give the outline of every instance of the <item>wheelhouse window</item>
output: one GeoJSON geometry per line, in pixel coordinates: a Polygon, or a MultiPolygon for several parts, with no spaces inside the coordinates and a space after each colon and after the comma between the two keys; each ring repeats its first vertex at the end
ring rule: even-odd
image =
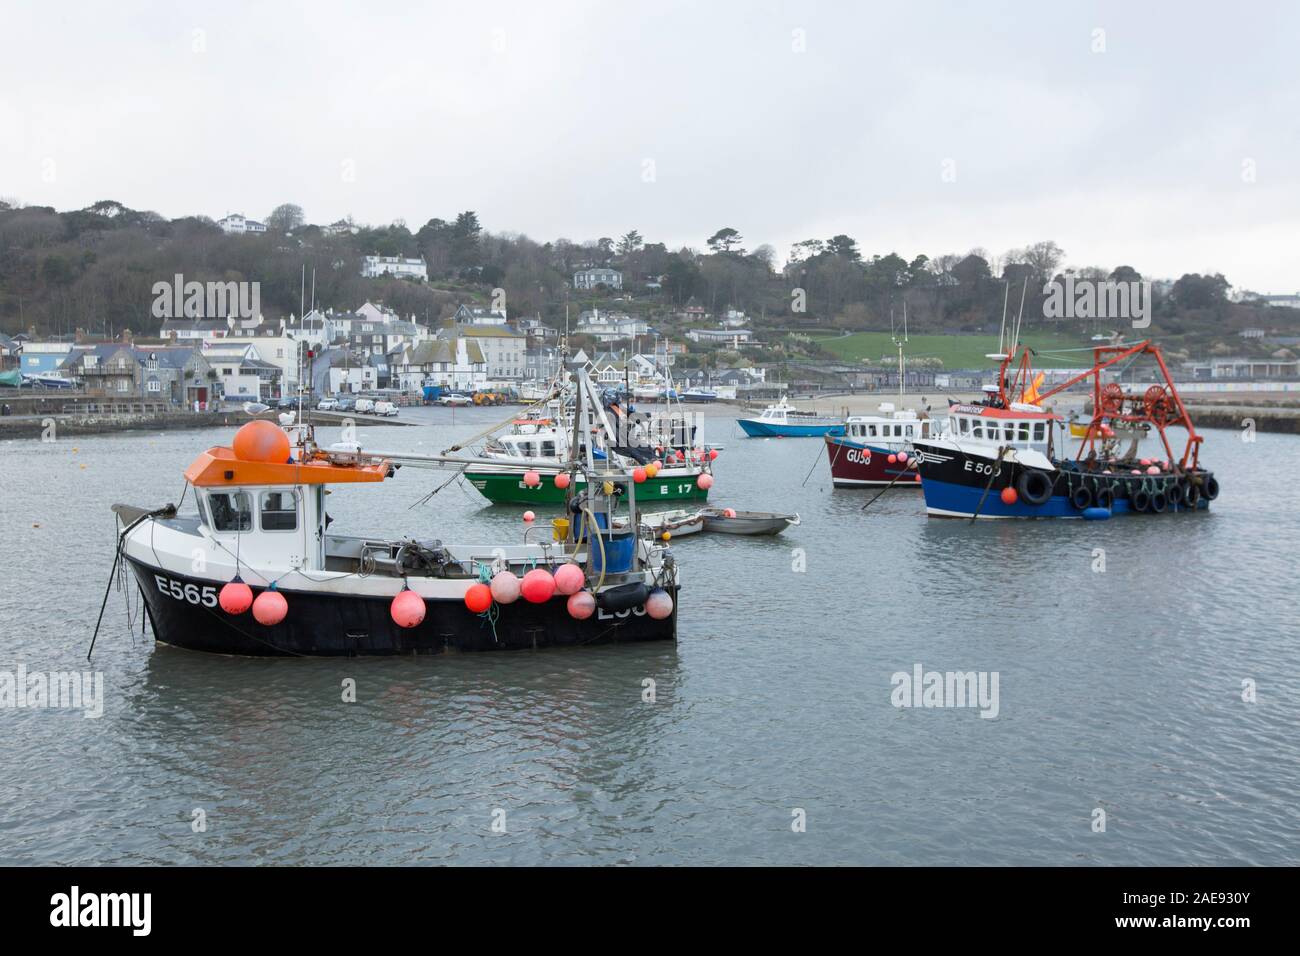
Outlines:
{"type": "Polygon", "coordinates": [[[208,496],[209,511],[211,516],[213,530],[219,532],[240,532],[252,530],[252,506],[249,494],[245,492],[211,492],[208,496]]]}
{"type": "Polygon", "coordinates": [[[297,510],[296,497],[292,491],[282,490],[264,491],[261,496],[261,528],[265,531],[294,531],[297,527],[297,510]]]}
{"type": "Polygon", "coordinates": [[[1043,422],[1039,421],[1034,423],[1033,430],[1033,441],[1038,442],[1042,442],[1045,436],[1044,431],[1045,431],[1043,422]]]}

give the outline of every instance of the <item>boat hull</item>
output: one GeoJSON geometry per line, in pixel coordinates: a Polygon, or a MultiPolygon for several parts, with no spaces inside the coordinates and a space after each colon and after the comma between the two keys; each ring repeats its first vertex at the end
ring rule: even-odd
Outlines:
{"type": "Polygon", "coordinates": [[[157,642],[187,649],[239,656],[379,656],[429,654],[457,651],[496,651],[675,639],[678,588],[671,588],[675,606],[671,617],[655,621],[640,606],[620,611],[599,610],[584,622],[568,615],[565,597],[556,597],[541,605],[521,600],[500,608],[495,623],[469,611],[461,600],[426,599],[426,618],[414,628],[400,628],[390,617],[390,597],[282,590],[289,608],[287,618],[273,627],[258,624],[250,612],[233,616],[204,603],[204,594],[216,593],[225,582],[180,575],[125,556],[135,574],[147,606],[148,616],[157,642]]]}
{"type": "MultiPolygon", "coordinates": [[[[534,504],[563,505],[566,491],[554,485],[554,474],[541,473],[541,483],[533,488],[524,483],[522,472],[465,471],[465,478],[488,500],[497,504],[534,504]]],[[[677,500],[708,500],[708,491],[698,486],[696,473],[675,475],[662,474],[647,479],[635,488],[639,508],[654,507],[655,502],[677,500]]]]}
{"type": "Polygon", "coordinates": [[[827,435],[826,439],[827,451],[834,487],[843,488],[887,486],[891,484],[901,488],[919,488],[920,476],[912,469],[897,463],[891,465],[888,461],[889,454],[897,454],[888,449],[855,442],[839,436],[827,435]]]}
{"type": "MultiPolygon", "coordinates": [[[[990,471],[994,466],[987,457],[921,441],[915,444],[927,514],[939,517],[994,519],[1003,518],[1087,518],[1152,513],[1137,511],[1134,502],[1140,491],[1169,490],[1166,514],[1208,509],[1209,500],[1202,496],[1193,507],[1182,503],[1172,491],[1175,482],[1172,476],[1082,474],[1061,468],[1048,474],[1051,481],[1050,493],[1045,501],[1036,505],[1019,498],[1011,505],[1002,500],[1002,491],[1007,488],[1015,488],[1026,469],[1017,462],[1005,461],[997,466],[990,483],[990,471]],[[1103,488],[1111,492],[1111,505],[1104,509],[1078,508],[1071,496],[1080,485],[1086,485],[1094,494],[1103,488]]],[[[1197,472],[1202,479],[1213,478],[1210,472],[1197,472]]]]}
{"type": "Polygon", "coordinates": [[[831,434],[843,434],[843,425],[835,423],[816,423],[804,424],[769,422],[756,419],[738,419],[738,424],[748,437],[821,437],[831,434]]]}

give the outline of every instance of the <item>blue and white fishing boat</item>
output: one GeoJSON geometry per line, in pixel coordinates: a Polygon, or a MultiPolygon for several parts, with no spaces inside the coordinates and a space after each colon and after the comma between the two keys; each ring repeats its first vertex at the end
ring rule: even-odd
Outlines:
{"type": "Polygon", "coordinates": [[[738,419],[739,425],[749,437],[821,437],[829,434],[843,435],[843,418],[800,411],[789,404],[783,395],[776,404],[770,405],[757,417],[738,419]]]}

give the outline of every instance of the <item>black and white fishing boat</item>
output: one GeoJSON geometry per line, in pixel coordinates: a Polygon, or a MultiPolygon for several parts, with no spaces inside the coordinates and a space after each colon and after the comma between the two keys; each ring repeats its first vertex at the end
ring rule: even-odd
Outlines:
{"type": "Polygon", "coordinates": [[[331,534],[326,499],[329,485],[377,485],[392,478],[399,467],[441,464],[436,457],[364,452],[354,444],[319,448],[311,426],[252,421],[241,427],[229,447],[212,447],[198,456],[184,474],[197,499],[197,511],[186,516],[173,506],[151,510],[119,505],[113,508],[123,524],[117,557],[135,574],[157,642],[180,647],[234,655],[383,655],[528,648],[676,638],[678,569],[667,545],[637,535],[636,482],[607,462],[574,459],[552,481],[568,491],[564,514],[545,530],[530,524],[520,544],[453,545],[434,539],[331,534]]]}

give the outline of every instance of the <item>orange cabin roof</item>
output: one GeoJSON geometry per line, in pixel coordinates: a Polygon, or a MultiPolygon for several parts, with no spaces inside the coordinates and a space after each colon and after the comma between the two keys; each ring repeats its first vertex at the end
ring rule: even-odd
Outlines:
{"type": "Polygon", "coordinates": [[[184,472],[187,481],[198,487],[207,487],[227,485],[316,485],[338,483],[382,482],[387,476],[390,468],[388,461],[356,465],[336,465],[323,456],[300,463],[273,463],[238,460],[230,448],[214,447],[199,455],[184,472]]]}

